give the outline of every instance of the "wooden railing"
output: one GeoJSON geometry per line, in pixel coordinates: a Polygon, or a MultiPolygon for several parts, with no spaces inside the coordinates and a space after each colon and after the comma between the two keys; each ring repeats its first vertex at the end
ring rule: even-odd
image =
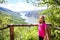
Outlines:
{"type": "MultiPolygon", "coordinates": [[[[22,27],[28,27],[37,26],[39,25],[33,24],[11,24],[7,25],[7,27],[1,28],[0,29],[0,30],[4,30],[5,29],[10,28],[10,40],[14,40],[14,27],[19,27],[17,26],[22,27]]],[[[51,24],[47,24],[49,30],[50,25],[51,27],[52,25],[51,24]]],[[[55,27],[55,29],[60,30],[60,28],[59,27],[55,27]]],[[[50,31],[48,31],[49,35],[49,39],[50,37],[50,31]]]]}
{"type": "MultiPolygon", "coordinates": [[[[15,26],[25,27],[23,26],[28,27],[35,26],[39,26],[35,24],[11,24],[7,26],[10,27],[10,40],[14,40],[14,26],[17,27],[15,26]]],[[[51,24],[47,24],[47,26],[51,26],[51,24]]]]}
{"type": "MultiPolygon", "coordinates": [[[[35,26],[39,26],[35,24],[9,24],[11,25],[7,25],[7,27],[3,28],[0,29],[1,30],[8,28],[10,28],[10,40],[14,40],[14,27],[18,27],[16,26],[23,27],[28,27],[35,26]]],[[[52,25],[51,24],[47,24],[48,27],[52,25]]]]}

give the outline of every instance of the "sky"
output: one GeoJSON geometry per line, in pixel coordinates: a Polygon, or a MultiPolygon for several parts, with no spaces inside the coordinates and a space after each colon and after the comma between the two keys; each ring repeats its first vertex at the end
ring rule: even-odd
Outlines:
{"type": "MultiPolygon", "coordinates": [[[[17,12],[24,11],[37,10],[46,9],[46,7],[37,7],[31,4],[26,2],[26,0],[5,0],[8,1],[6,4],[0,4],[0,7],[3,7],[11,10],[17,12]]],[[[33,1],[34,1],[35,0],[33,0],[33,1]]]]}

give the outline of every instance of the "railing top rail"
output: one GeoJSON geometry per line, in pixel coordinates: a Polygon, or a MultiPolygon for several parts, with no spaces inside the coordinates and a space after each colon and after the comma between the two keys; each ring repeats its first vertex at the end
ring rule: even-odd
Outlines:
{"type": "MultiPolygon", "coordinates": [[[[38,26],[38,24],[8,24],[10,25],[6,25],[9,26],[38,26]]],[[[52,26],[51,24],[47,24],[47,25],[52,26]]]]}
{"type": "MultiPolygon", "coordinates": [[[[0,30],[1,30],[9,28],[10,26],[14,26],[12,27],[16,26],[23,27],[21,26],[25,27],[24,26],[28,27],[35,26],[39,26],[36,24],[10,24],[8,25],[6,26],[8,27],[0,28],[0,30]]],[[[54,28],[60,30],[60,27],[56,27],[54,28]]],[[[51,24],[47,24],[47,25],[52,26],[51,24]]]]}

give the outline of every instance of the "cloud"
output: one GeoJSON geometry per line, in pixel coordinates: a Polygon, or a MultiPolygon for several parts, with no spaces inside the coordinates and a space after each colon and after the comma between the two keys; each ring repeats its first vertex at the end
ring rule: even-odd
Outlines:
{"type": "Polygon", "coordinates": [[[19,12],[20,11],[24,11],[35,10],[46,9],[46,7],[36,7],[30,4],[26,3],[17,2],[16,4],[0,4],[1,7],[4,7],[13,11],[19,12]]]}

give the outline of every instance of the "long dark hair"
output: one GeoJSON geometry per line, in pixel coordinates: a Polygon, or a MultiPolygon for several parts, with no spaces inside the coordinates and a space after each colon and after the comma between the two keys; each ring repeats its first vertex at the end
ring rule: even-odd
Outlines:
{"type": "MultiPolygon", "coordinates": [[[[44,16],[40,16],[43,18],[43,23],[45,23],[45,17],[44,16]]],[[[40,23],[41,23],[40,19],[39,22],[40,23]]]]}

